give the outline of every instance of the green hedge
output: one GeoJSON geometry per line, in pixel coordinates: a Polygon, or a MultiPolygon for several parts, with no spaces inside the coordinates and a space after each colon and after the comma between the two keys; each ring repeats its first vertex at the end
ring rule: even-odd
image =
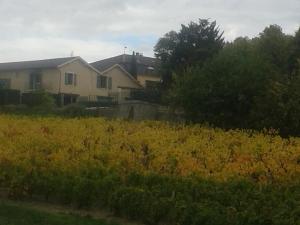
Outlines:
{"type": "Polygon", "coordinates": [[[51,94],[47,93],[44,91],[32,91],[34,92],[24,93],[22,95],[22,104],[24,104],[30,107],[34,107],[41,106],[45,107],[46,106],[53,107],[55,104],[55,99],[51,94]]]}
{"type": "Polygon", "coordinates": [[[161,104],[161,91],[158,89],[147,89],[143,90],[135,90],[131,91],[130,96],[128,99],[129,100],[136,100],[148,102],[153,103],[161,104]]]}
{"type": "Polygon", "coordinates": [[[86,101],[78,102],[78,104],[80,104],[84,106],[89,108],[90,107],[108,107],[116,105],[117,103],[113,98],[109,97],[102,96],[100,97],[99,95],[98,100],[99,101],[86,101]]]}
{"type": "Polygon", "coordinates": [[[92,165],[86,167],[80,171],[65,172],[59,171],[44,170],[34,167],[30,170],[26,170],[19,167],[15,168],[11,164],[0,165],[0,183],[2,187],[8,188],[9,196],[16,199],[31,198],[35,196],[43,196],[46,200],[75,205],[80,208],[103,207],[109,209],[117,215],[149,224],[162,224],[169,225],[173,224],[188,225],[278,225],[300,225],[300,184],[296,183],[292,185],[260,185],[240,180],[234,180],[221,183],[205,180],[194,177],[185,178],[173,177],[167,177],[155,174],[145,175],[134,173],[121,177],[117,173],[103,169],[97,169],[92,165]]]}

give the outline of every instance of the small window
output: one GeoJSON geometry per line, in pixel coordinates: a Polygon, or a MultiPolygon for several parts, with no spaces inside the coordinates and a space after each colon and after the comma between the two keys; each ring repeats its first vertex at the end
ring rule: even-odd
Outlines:
{"type": "Polygon", "coordinates": [[[97,78],[97,88],[107,88],[107,77],[106,76],[98,75],[97,78]]]}
{"type": "Polygon", "coordinates": [[[65,85],[72,85],[76,86],[77,84],[77,74],[69,72],[65,73],[65,85]]]}
{"type": "Polygon", "coordinates": [[[149,75],[154,74],[155,69],[153,67],[149,66],[148,68],[147,66],[146,73],[147,74],[149,75]]]}
{"type": "Polygon", "coordinates": [[[0,79],[0,89],[9,89],[10,87],[10,79],[0,79]]]}
{"type": "Polygon", "coordinates": [[[74,74],[73,76],[74,80],[74,84],[76,87],[77,83],[77,74],[74,74]]]}
{"type": "Polygon", "coordinates": [[[112,88],[112,78],[110,76],[108,79],[108,89],[111,90],[112,88]]]}
{"type": "Polygon", "coordinates": [[[41,86],[42,84],[42,77],[41,73],[37,72],[34,72],[30,74],[30,89],[33,90],[38,90],[42,88],[41,86]]]}

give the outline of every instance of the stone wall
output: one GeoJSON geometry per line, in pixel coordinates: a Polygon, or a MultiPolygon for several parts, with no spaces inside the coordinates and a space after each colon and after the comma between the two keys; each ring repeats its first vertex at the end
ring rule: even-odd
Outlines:
{"type": "Polygon", "coordinates": [[[127,101],[122,103],[118,104],[117,109],[117,117],[120,118],[124,119],[141,120],[157,120],[158,106],[154,104],[142,102],[140,101],[127,101]]]}
{"type": "Polygon", "coordinates": [[[157,120],[177,122],[184,122],[184,113],[172,110],[168,107],[163,106],[155,104],[139,101],[125,101],[120,103],[114,107],[109,107],[95,108],[97,111],[97,115],[104,117],[111,118],[116,118],[132,120],[140,121],[143,120],[157,120]]]}

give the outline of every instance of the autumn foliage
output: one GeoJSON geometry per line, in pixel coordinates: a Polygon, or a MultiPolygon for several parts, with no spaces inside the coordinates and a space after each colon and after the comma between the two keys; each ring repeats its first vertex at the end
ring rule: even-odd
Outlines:
{"type": "Polygon", "coordinates": [[[229,224],[277,224],[298,224],[299,220],[299,204],[300,146],[300,138],[283,139],[271,131],[262,132],[234,130],[228,131],[197,125],[175,125],[162,122],[132,122],[91,118],[83,119],[39,118],[8,116],[1,115],[0,120],[0,186],[11,198],[33,198],[38,196],[50,201],[56,201],[67,204],[73,204],[79,207],[105,207],[122,216],[143,221],[150,224],[156,224],[163,221],[167,224],[229,224]],[[280,212],[281,216],[274,218],[280,212]],[[276,204],[275,208],[269,205],[276,204]]]}

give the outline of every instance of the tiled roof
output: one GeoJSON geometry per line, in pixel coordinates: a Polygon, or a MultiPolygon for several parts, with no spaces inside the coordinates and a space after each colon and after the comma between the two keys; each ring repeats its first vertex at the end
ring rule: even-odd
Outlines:
{"type": "Polygon", "coordinates": [[[0,63],[0,71],[22,70],[29,69],[40,69],[51,68],[55,68],[76,58],[78,57],[67,57],[65,58],[57,58],[41,60],[28,61],[12,62],[4,63],[0,63]]]}
{"type": "MultiPolygon", "coordinates": [[[[127,66],[123,66],[126,64],[130,64],[132,60],[132,55],[124,54],[126,55],[122,54],[124,55],[120,55],[113,57],[105,59],[91,63],[92,66],[101,71],[104,71],[109,68],[116,64],[118,64],[124,67],[125,70],[127,70],[127,66]]],[[[138,66],[143,66],[157,68],[158,63],[159,63],[157,59],[156,58],[146,57],[141,55],[137,55],[136,57],[138,66]]]]}

